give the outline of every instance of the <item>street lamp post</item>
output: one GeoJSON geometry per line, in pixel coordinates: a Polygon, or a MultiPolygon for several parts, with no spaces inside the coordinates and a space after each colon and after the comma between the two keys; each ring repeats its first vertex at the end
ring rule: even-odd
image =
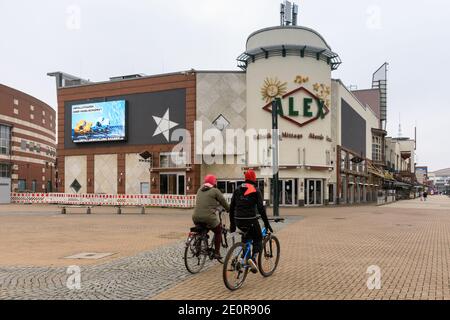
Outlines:
{"type": "Polygon", "coordinates": [[[278,170],[279,172],[278,155],[279,142],[278,127],[278,104],[275,98],[272,102],[272,133],[273,157],[272,161],[273,175],[273,193],[274,191],[273,200],[273,215],[278,218],[279,215],[279,175],[278,170]]]}

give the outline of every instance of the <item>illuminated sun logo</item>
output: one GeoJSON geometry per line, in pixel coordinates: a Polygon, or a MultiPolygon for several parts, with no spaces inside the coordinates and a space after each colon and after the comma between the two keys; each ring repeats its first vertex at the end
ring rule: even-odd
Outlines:
{"type": "Polygon", "coordinates": [[[286,82],[282,83],[281,81],[276,78],[272,79],[273,78],[266,78],[262,87],[261,90],[262,99],[266,101],[266,102],[270,102],[273,98],[278,97],[284,95],[287,91],[287,84],[286,82]]]}

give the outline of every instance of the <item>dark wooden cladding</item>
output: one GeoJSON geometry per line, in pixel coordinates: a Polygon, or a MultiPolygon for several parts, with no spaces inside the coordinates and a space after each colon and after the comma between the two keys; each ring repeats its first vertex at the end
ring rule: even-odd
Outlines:
{"type": "MultiPolygon", "coordinates": [[[[155,92],[178,89],[186,89],[186,129],[190,132],[192,139],[191,147],[192,161],[194,157],[194,122],[196,118],[196,74],[173,74],[129,80],[107,82],[74,87],[62,88],[58,90],[58,129],[58,143],[59,191],[64,192],[64,156],[88,155],[87,176],[91,181],[88,185],[88,193],[94,193],[94,156],[101,154],[118,154],[117,187],[118,193],[124,194],[126,185],[125,158],[127,153],[140,153],[146,150],[154,155],[154,167],[159,161],[159,152],[170,152],[176,144],[150,145],[128,145],[114,146],[113,142],[108,144],[100,143],[97,147],[69,149],[65,149],[64,143],[65,103],[72,101],[79,101],[134,94],[155,92]]],[[[189,178],[191,187],[186,193],[190,194],[194,193],[199,185],[199,166],[193,166],[193,170],[186,173],[186,182],[189,178]]],[[[150,187],[151,193],[159,193],[159,174],[151,173],[150,178],[150,187]]],[[[128,126],[134,124],[128,122],[128,126]]]]}
{"type": "Polygon", "coordinates": [[[120,153],[116,156],[118,157],[117,162],[118,160],[117,168],[118,174],[118,182],[117,189],[119,194],[123,194],[125,193],[126,173],[125,154],[124,153],[120,153]]]}
{"type": "Polygon", "coordinates": [[[87,165],[86,163],[87,169],[87,192],[90,193],[94,193],[95,177],[94,170],[95,172],[95,159],[93,154],[89,154],[86,158],[87,158],[87,165]]]}

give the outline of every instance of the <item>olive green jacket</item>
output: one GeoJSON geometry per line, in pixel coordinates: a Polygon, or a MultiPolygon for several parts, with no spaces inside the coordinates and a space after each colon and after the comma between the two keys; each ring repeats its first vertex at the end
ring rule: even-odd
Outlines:
{"type": "Polygon", "coordinates": [[[218,215],[215,212],[219,205],[223,206],[226,211],[229,211],[229,205],[225,199],[222,193],[217,188],[213,188],[205,186],[202,186],[197,193],[196,200],[196,204],[192,218],[194,223],[197,224],[202,223],[206,224],[208,228],[212,229],[218,226],[220,222],[218,215]]]}

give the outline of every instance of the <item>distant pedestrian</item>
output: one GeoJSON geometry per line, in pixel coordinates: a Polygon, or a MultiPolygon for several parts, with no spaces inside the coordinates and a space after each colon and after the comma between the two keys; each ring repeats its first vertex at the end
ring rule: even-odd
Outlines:
{"type": "Polygon", "coordinates": [[[420,192],[420,200],[423,201],[424,200],[423,193],[424,192],[420,192]]]}
{"type": "Polygon", "coordinates": [[[424,191],[423,193],[424,201],[428,200],[427,199],[427,195],[428,195],[427,191],[424,191]]]}

